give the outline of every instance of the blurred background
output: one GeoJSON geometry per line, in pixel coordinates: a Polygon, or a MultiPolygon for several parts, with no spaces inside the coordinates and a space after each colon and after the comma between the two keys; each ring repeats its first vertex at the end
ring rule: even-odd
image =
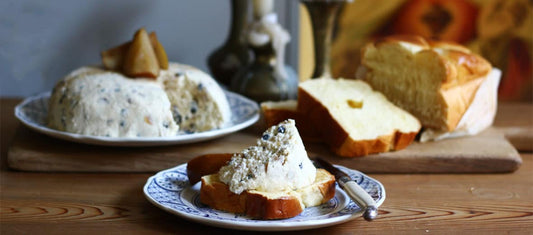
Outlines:
{"type": "MultiPolygon", "coordinates": [[[[156,31],[159,39],[167,51],[170,60],[195,66],[209,73],[207,57],[226,40],[229,33],[231,13],[229,0],[198,0],[194,1],[178,0],[120,0],[116,1],[96,0],[87,1],[55,0],[46,1],[32,0],[2,0],[0,6],[0,96],[28,96],[50,90],[58,79],[79,66],[101,63],[99,52],[131,39],[134,32],[142,26],[149,31],[156,31]]],[[[353,77],[359,61],[359,50],[367,42],[377,37],[397,33],[410,33],[460,43],[485,57],[496,67],[504,71],[498,94],[501,100],[533,102],[533,1],[529,0],[356,0],[346,4],[339,14],[332,49],[332,71],[334,77],[353,77]]],[[[275,10],[281,24],[292,35],[286,49],[286,63],[297,71],[301,81],[310,76],[313,66],[312,37],[307,13],[297,0],[275,0],[275,10]]]]}
{"type": "Polygon", "coordinates": [[[430,38],[460,43],[486,58],[495,67],[501,69],[503,73],[499,88],[499,99],[507,101],[524,101],[533,102],[533,1],[529,0],[358,0],[346,5],[340,14],[338,21],[335,39],[332,46],[332,73],[334,77],[354,77],[356,65],[360,63],[359,56],[360,49],[365,43],[378,37],[393,34],[415,34],[430,38]]]}
{"type": "MultiPolygon", "coordinates": [[[[166,50],[169,60],[192,65],[208,72],[207,58],[210,53],[223,44],[229,34],[231,10],[229,0],[118,0],[114,1],[104,0],[1,0],[0,8],[0,95],[12,97],[28,96],[51,90],[55,83],[69,72],[81,66],[100,63],[100,52],[132,39],[135,31],[141,27],[146,27],[147,31],[156,31],[159,39],[166,50]]],[[[286,62],[296,68],[298,61],[297,55],[298,29],[298,1],[275,0],[274,10],[278,13],[278,20],[290,33],[293,38],[287,47],[286,62]]]]}

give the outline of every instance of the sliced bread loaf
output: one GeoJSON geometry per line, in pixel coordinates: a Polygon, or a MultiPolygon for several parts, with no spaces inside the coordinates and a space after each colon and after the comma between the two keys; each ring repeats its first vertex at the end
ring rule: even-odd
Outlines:
{"type": "Polygon", "coordinates": [[[462,46],[451,43],[431,41],[418,36],[407,36],[403,35],[386,37],[366,45],[362,50],[362,65],[357,73],[357,77],[365,80],[375,89],[383,93],[390,101],[414,115],[420,120],[423,126],[444,131],[453,131],[470,105],[477,90],[492,68],[489,62],[462,46]]]}
{"type": "Polygon", "coordinates": [[[320,138],[338,155],[346,157],[352,157],[403,149],[411,143],[421,128],[420,122],[407,112],[399,108],[390,102],[380,93],[373,90],[368,84],[361,80],[329,79],[314,79],[301,83],[299,87],[297,112],[308,121],[319,134],[320,138]]]}

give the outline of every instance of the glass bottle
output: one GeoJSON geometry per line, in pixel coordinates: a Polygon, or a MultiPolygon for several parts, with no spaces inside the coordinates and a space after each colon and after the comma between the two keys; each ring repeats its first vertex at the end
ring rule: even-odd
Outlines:
{"type": "Polygon", "coordinates": [[[232,77],[242,68],[249,64],[250,60],[250,53],[243,39],[243,34],[247,21],[248,0],[231,0],[232,17],[230,33],[225,43],[220,47],[211,53],[208,58],[208,66],[212,74],[217,81],[223,85],[230,86],[232,77]]]}
{"type": "Polygon", "coordinates": [[[275,53],[270,43],[261,47],[250,46],[255,56],[253,62],[248,66],[237,74],[232,81],[231,88],[234,91],[244,95],[258,102],[269,101],[278,101],[296,98],[298,78],[294,70],[288,66],[285,65],[286,77],[274,70],[277,62],[275,53]]]}

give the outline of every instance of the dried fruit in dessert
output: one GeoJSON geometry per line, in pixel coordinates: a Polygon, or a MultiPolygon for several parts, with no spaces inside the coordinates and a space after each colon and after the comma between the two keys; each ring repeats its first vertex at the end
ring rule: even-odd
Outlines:
{"type": "Polygon", "coordinates": [[[144,28],[142,28],[136,32],[133,40],[129,48],[124,61],[123,67],[123,71],[127,76],[134,77],[143,77],[156,78],[159,73],[159,65],[154,51],[147,33],[144,28]]]}
{"type": "Polygon", "coordinates": [[[168,58],[166,53],[162,45],[159,41],[157,37],[155,32],[151,32],[149,36],[151,44],[153,48],[160,67],[162,69],[168,69],[168,58]]]}
{"type": "Polygon", "coordinates": [[[106,69],[119,71],[130,77],[140,77],[157,78],[160,68],[165,70],[169,68],[168,58],[163,46],[159,41],[155,32],[151,32],[149,36],[143,27],[135,33],[133,41],[127,42],[115,47],[102,52],[101,55],[103,65],[106,69]]]}

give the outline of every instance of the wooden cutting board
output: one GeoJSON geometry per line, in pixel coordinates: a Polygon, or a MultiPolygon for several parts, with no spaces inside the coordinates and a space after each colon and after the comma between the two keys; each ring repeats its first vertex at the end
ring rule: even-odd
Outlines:
{"type": "MultiPolygon", "coordinates": [[[[78,144],[52,138],[35,132],[23,127],[18,129],[8,153],[8,164],[11,169],[26,171],[61,172],[154,172],[169,168],[186,162],[196,156],[209,153],[218,153],[237,152],[246,147],[255,143],[264,127],[255,125],[243,131],[218,139],[205,142],[180,146],[123,148],[124,147],[106,147],[78,144]]],[[[480,135],[428,143],[414,143],[404,150],[358,158],[343,158],[333,155],[323,144],[307,144],[306,147],[310,157],[320,156],[333,163],[342,165],[368,173],[480,173],[511,172],[517,169],[522,161],[517,151],[504,137],[503,133],[491,127],[480,135]]]]}

